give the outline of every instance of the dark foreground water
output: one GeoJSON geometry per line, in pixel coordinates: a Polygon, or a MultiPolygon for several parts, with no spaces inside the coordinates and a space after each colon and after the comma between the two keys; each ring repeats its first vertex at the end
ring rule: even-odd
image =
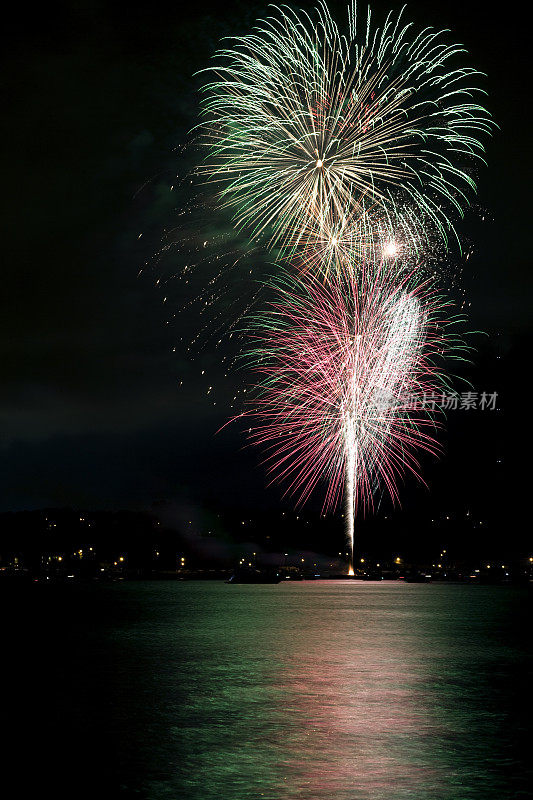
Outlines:
{"type": "Polygon", "coordinates": [[[228,586],[222,583],[166,582],[57,587],[35,586],[2,592],[2,655],[3,775],[15,776],[22,796],[29,784],[52,791],[52,796],[170,798],[190,800],[286,800],[501,800],[532,797],[529,734],[532,686],[527,654],[531,633],[527,588],[391,584],[387,583],[315,582],[262,586],[228,586]]]}

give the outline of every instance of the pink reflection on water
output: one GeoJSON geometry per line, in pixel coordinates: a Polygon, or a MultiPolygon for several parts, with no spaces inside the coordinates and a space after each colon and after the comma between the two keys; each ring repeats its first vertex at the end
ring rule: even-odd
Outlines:
{"type": "Polygon", "coordinates": [[[289,736],[283,741],[286,797],[342,800],[376,800],[380,798],[434,798],[442,796],[439,789],[444,789],[446,766],[435,753],[435,742],[442,735],[441,725],[432,712],[427,690],[431,678],[423,637],[411,617],[391,609],[390,592],[407,591],[405,586],[387,585],[387,604],[367,605],[365,594],[372,585],[344,582],[345,597],[341,616],[337,605],[334,616],[327,605],[327,588],[323,607],[313,606],[312,619],[300,619],[301,629],[285,637],[285,664],[278,677],[287,699],[284,711],[291,723],[289,736]]]}

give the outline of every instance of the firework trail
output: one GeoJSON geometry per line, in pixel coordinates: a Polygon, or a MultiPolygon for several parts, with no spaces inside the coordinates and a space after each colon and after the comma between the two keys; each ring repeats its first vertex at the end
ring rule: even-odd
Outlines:
{"type": "Polygon", "coordinates": [[[256,238],[262,234],[281,247],[305,242],[311,225],[312,237],[342,226],[343,218],[364,215],[370,207],[390,236],[395,233],[414,243],[431,238],[433,231],[445,238],[455,214],[461,214],[475,185],[471,169],[483,154],[482,138],[493,129],[490,116],[477,100],[484,92],[476,85],[481,73],[461,63],[465,48],[447,40],[446,32],[417,28],[403,20],[403,9],[397,16],[390,12],[381,28],[373,26],[370,11],[361,21],[354,2],[348,8],[348,34],[343,35],[323,3],[310,16],[306,12],[275,8],[273,16],[259,23],[252,34],[234,40],[233,47],[221,50],[210,70],[217,77],[204,87],[202,130],[210,151],[200,171],[211,180],[219,181],[223,203],[233,210],[235,224],[256,238]]]}
{"type": "Polygon", "coordinates": [[[398,265],[381,264],[324,282],[309,274],[296,280],[287,273],[275,281],[275,299],[254,318],[251,333],[255,348],[248,354],[248,363],[257,377],[250,408],[244,414],[250,419],[249,440],[265,448],[269,474],[285,482],[299,504],[305,502],[321,483],[325,483],[324,511],[333,510],[346,495],[348,549],[353,556],[354,519],[357,508],[372,508],[375,491],[381,485],[396,502],[398,480],[408,471],[420,477],[416,449],[436,453],[439,448],[432,435],[439,424],[430,408],[413,406],[413,399],[441,395],[448,384],[439,366],[443,352],[458,352],[464,348],[453,327],[457,319],[441,320],[448,304],[439,298],[429,284],[420,285],[410,273],[398,278],[398,265]]]}
{"type": "Polygon", "coordinates": [[[449,303],[440,298],[424,274],[440,247],[446,247],[454,217],[462,214],[476,188],[473,169],[483,157],[483,139],[494,127],[489,114],[480,103],[479,72],[463,64],[464,47],[449,41],[445,31],[419,29],[391,11],[381,27],[374,26],[370,11],[361,20],[354,0],[349,4],[347,33],[343,34],[322,2],[311,14],[278,7],[249,34],[217,54],[211,82],[204,87],[202,132],[208,153],[198,172],[218,187],[223,206],[231,210],[236,228],[245,231],[254,243],[264,241],[277,250],[278,277],[269,285],[275,298],[252,318],[252,346],[247,362],[257,376],[252,403],[243,414],[250,420],[249,439],[265,448],[269,472],[303,503],[321,484],[325,485],[324,510],[334,509],[345,495],[352,575],[355,511],[370,508],[379,486],[397,501],[399,479],[409,471],[421,479],[416,450],[437,453],[435,407],[409,403],[409,399],[436,396],[448,388],[442,366],[442,354],[458,355],[466,348],[454,330],[458,317],[447,317],[449,303]]]}

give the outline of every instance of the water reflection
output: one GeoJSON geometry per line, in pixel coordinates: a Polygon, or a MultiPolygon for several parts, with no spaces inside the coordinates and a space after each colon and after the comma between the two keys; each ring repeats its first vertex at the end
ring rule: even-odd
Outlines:
{"type": "Polygon", "coordinates": [[[421,587],[341,584],[334,587],[319,587],[309,626],[297,636],[285,636],[287,662],[279,677],[287,692],[286,708],[294,723],[293,735],[287,748],[286,764],[291,788],[286,791],[286,796],[347,799],[355,798],[465,798],[484,787],[487,793],[498,789],[493,775],[484,774],[481,766],[487,755],[482,731],[486,712],[472,701],[471,692],[479,678],[479,655],[455,646],[453,624],[458,611],[448,611],[438,587],[421,587]]]}
{"type": "Polygon", "coordinates": [[[105,789],[109,796],[182,800],[507,800],[529,797],[527,735],[530,719],[526,703],[531,691],[527,656],[527,591],[516,588],[318,581],[271,586],[228,586],[222,583],[145,583],[57,589],[57,595],[42,593],[24,608],[13,602],[10,695],[13,699],[12,732],[18,724],[22,746],[41,754],[42,774],[57,763],[55,796],[93,797],[105,789]],[[27,687],[20,668],[35,652],[47,655],[27,687]]]}
{"type": "MultiPolygon", "coordinates": [[[[179,680],[185,696],[171,734],[181,757],[181,767],[170,782],[188,798],[308,798],[314,800],[446,799],[511,797],[500,730],[508,713],[503,697],[494,695],[493,668],[510,670],[518,655],[497,637],[506,590],[463,587],[318,582],[267,587],[234,586],[184,587],[191,603],[187,626],[178,633],[182,657],[179,680]]],[[[151,792],[163,791],[164,785],[151,784],[151,792]]]]}

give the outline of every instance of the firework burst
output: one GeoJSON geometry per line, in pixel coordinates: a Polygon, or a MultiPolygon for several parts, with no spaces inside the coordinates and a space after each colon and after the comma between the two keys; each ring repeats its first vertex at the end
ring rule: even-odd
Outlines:
{"type": "Polygon", "coordinates": [[[450,41],[446,32],[417,28],[391,11],[381,27],[374,25],[369,11],[362,20],[351,0],[346,33],[342,33],[323,2],[310,14],[279,7],[251,33],[219,52],[210,71],[214,76],[203,90],[203,140],[209,149],[198,174],[217,184],[223,205],[232,211],[234,224],[256,242],[277,247],[278,276],[270,286],[274,298],[264,312],[255,313],[249,335],[254,343],[246,358],[257,376],[247,410],[250,442],[263,446],[271,478],[283,480],[300,505],[323,485],[325,511],[334,509],[345,497],[351,558],[356,510],[372,508],[377,491],[385,491],[397,502],[399,480],[409,471],[421,479],[418,452],[437,453],[438,404],[420,404],[421,398],[436,397],[449,388],[443,370],[443,355],[459,357],[465,348],[454,327],[457,321],[424,274],[453,229],[453,218],[462,214],[476,188],[473,169],[483,157],[483,139],[494,127],[489,114],[480,103],[479,72],[463,63],[465,48],[450,41]]]}
{"type": "Polygon", "coordinates": [[[223,202],[233,209],[236,225],[247,229],[254,238],[263,234],[280,246],[299,240],[312,225],[320,238],[347,216],[361,216],[366,206],[380,211],[381,225],[403,230],[414,242],[436,230],[445,238],[455,211],[461,214],[475,185],[471,167],[483,154],[482,138],[492,127],[488,112],[477,102],[482,91],[477,85],[480,73],[460,63],[464,48],[447,40],[445,33],[428,28],[418,31],[399,14],[390,13],[381,29],[373,26],[370,13],[361,22],[354,3],[348,8],[349,25],[345,37],[324,5],[320,5],[312,17],[304,12],[276,8],[273,16],[257,25],[253,34],[235,40],[233,47],[220,51],[212,69],[217,78],[203,88],[204,136],[210,148],[202,173],[220,183],[223,202]]]}
{"type": "Polygon", "coordinates": [[[381,264],[376,267],[365,267],[326,283],[308,274],[296,281],[287,274],[275,282],[276,298],[254,320],[252,338],[255,343],[248,360],[258,378],[250,408],[245,412],[251,423],[249,430],[250,441],[266,449],[268,469],[273,478],[284,480],[301,505],[321,483],[325,484],[324,511],[335,509],[344,494],[347,503],[348,537],[352,552],[355,509],[371,507],[376,490],[382,485],[394,501],[398,499],[397,482],[408,471],[420,477],[416,450],[436,453],[439,447],[432,435],[438,423],[430,409],[413,406],[412,399],[442,393],[447,381],[437,365],[444,351],[462,349],[461,341],[453,332],[454,319],[441,322],[446,303],[438,298],[429,284],[419,285],[413,281],[411,272],[398,279],[398,267],[381,264]]]}
{"type": "Polygon", "coordinates": [[[401,257],[402,268],[420,269],[420,255],[425,253],[427,270],[438,249],[428,250],[426,238],[415,226],[395,225],[383,215],[381,209],[364,204],[341,215],[326,214],[318,227],[313,219],[309,219],[292,238],[288,235],[284,261],[299,273],[310,272],[327,280],[332,273],[335,278],[342,278],[342,273],[377,260],[393,261],[401,257]]]}

